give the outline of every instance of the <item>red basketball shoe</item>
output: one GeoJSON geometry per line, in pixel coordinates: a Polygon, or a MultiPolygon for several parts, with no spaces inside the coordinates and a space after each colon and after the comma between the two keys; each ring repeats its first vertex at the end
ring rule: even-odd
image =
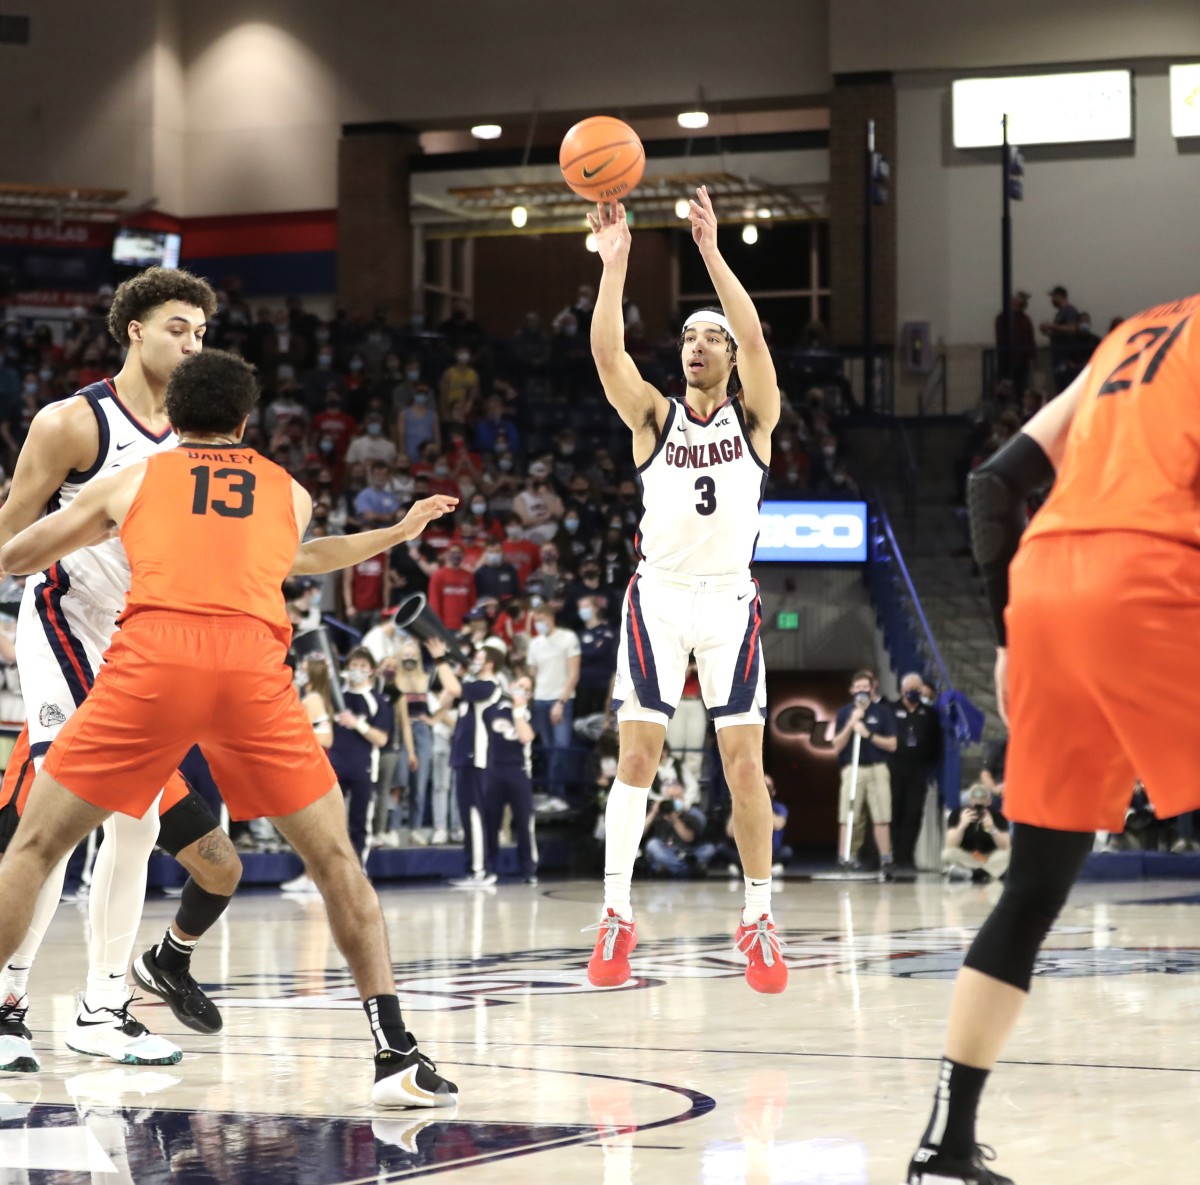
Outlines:
{"type": "Polygon", "coordinates": [[[748,958],[745,979],[753,990],[767,994],[776,994],[784,991],[788,982],[788,969],[782,958],[782,948],[769,915],[764,913],[756,922],[739,924],[735,941],[736,949],[748,958]]]}
{"type": "Polygon", "coordinates": [[[598,929],[600,933],[588,966],[588,979],[592,985],[600,987],[612,987],[621,985],[630,978],[631,972],[629,958],[637,944],[636,924],[631,920],[625,920],[609,907],[602,921],[584,930],[598,929]]]}

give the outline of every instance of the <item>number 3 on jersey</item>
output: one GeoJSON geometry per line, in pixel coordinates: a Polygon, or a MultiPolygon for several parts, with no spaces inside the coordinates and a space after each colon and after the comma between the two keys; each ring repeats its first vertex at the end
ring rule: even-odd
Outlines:
{"type": "Polygon", "coordinates": [[[695,489],[700,495],[700,499],[695,508],[700,515],[707,516],[712,514],[716,511],[715,480],[710,476],[702,476],[695,481],[695,489]]]}
{"type": "Polygon", "coordinates": [[[225,467],[212,471],[209,466],[201,465],[189,470],[195,481],[192,508],[192,514],[205,514],[210,510],[223,517],[238,518],[247,517],[253,513],[256,478],[253,473],[239,468],[225,467]],[[224,497],[210,499],[210,477],[228,483],[225,489],[219,492],[237,500],[231,501],[224,497]]]}

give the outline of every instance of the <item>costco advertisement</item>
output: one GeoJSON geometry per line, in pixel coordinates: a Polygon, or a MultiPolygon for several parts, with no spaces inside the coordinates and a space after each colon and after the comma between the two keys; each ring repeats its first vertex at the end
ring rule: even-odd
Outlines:
{"type": "Polygon", "coordinates": [[[755,562],[818,562],[861,563],[867,560],[867,506],[865,502],[766,501],[761,506],[755,562]]]}

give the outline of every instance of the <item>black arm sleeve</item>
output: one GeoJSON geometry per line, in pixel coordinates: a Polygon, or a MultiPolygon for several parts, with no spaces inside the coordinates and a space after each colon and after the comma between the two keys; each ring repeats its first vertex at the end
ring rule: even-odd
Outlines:
{"type": "Polygon", "coordinates": [[[1008,600],[1008,570],[1025,526],[1025,502],[1030,495],[1054,480],[1054,469],[1044,450],[1031,436],[1021,431],[970,475],[967,491],[973,554],[981,573],[993,614],[998,644],[1003,646],[1007,644],[1004,615],[1008,600]]]}

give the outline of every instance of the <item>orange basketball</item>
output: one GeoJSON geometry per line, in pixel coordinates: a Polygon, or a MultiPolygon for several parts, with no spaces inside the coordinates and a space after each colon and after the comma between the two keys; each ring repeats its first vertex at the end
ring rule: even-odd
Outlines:
{"type": "Polygon", "coordinates": [[[565,182],[574,192],[591,201],[602,202],[622,200],[636,187],[643,175],[645,164],[645,152],[637,133],[623,121],[607,116],[595,116],[580,121],[567,132],[560,147],[559,161],[565,182]]]}

